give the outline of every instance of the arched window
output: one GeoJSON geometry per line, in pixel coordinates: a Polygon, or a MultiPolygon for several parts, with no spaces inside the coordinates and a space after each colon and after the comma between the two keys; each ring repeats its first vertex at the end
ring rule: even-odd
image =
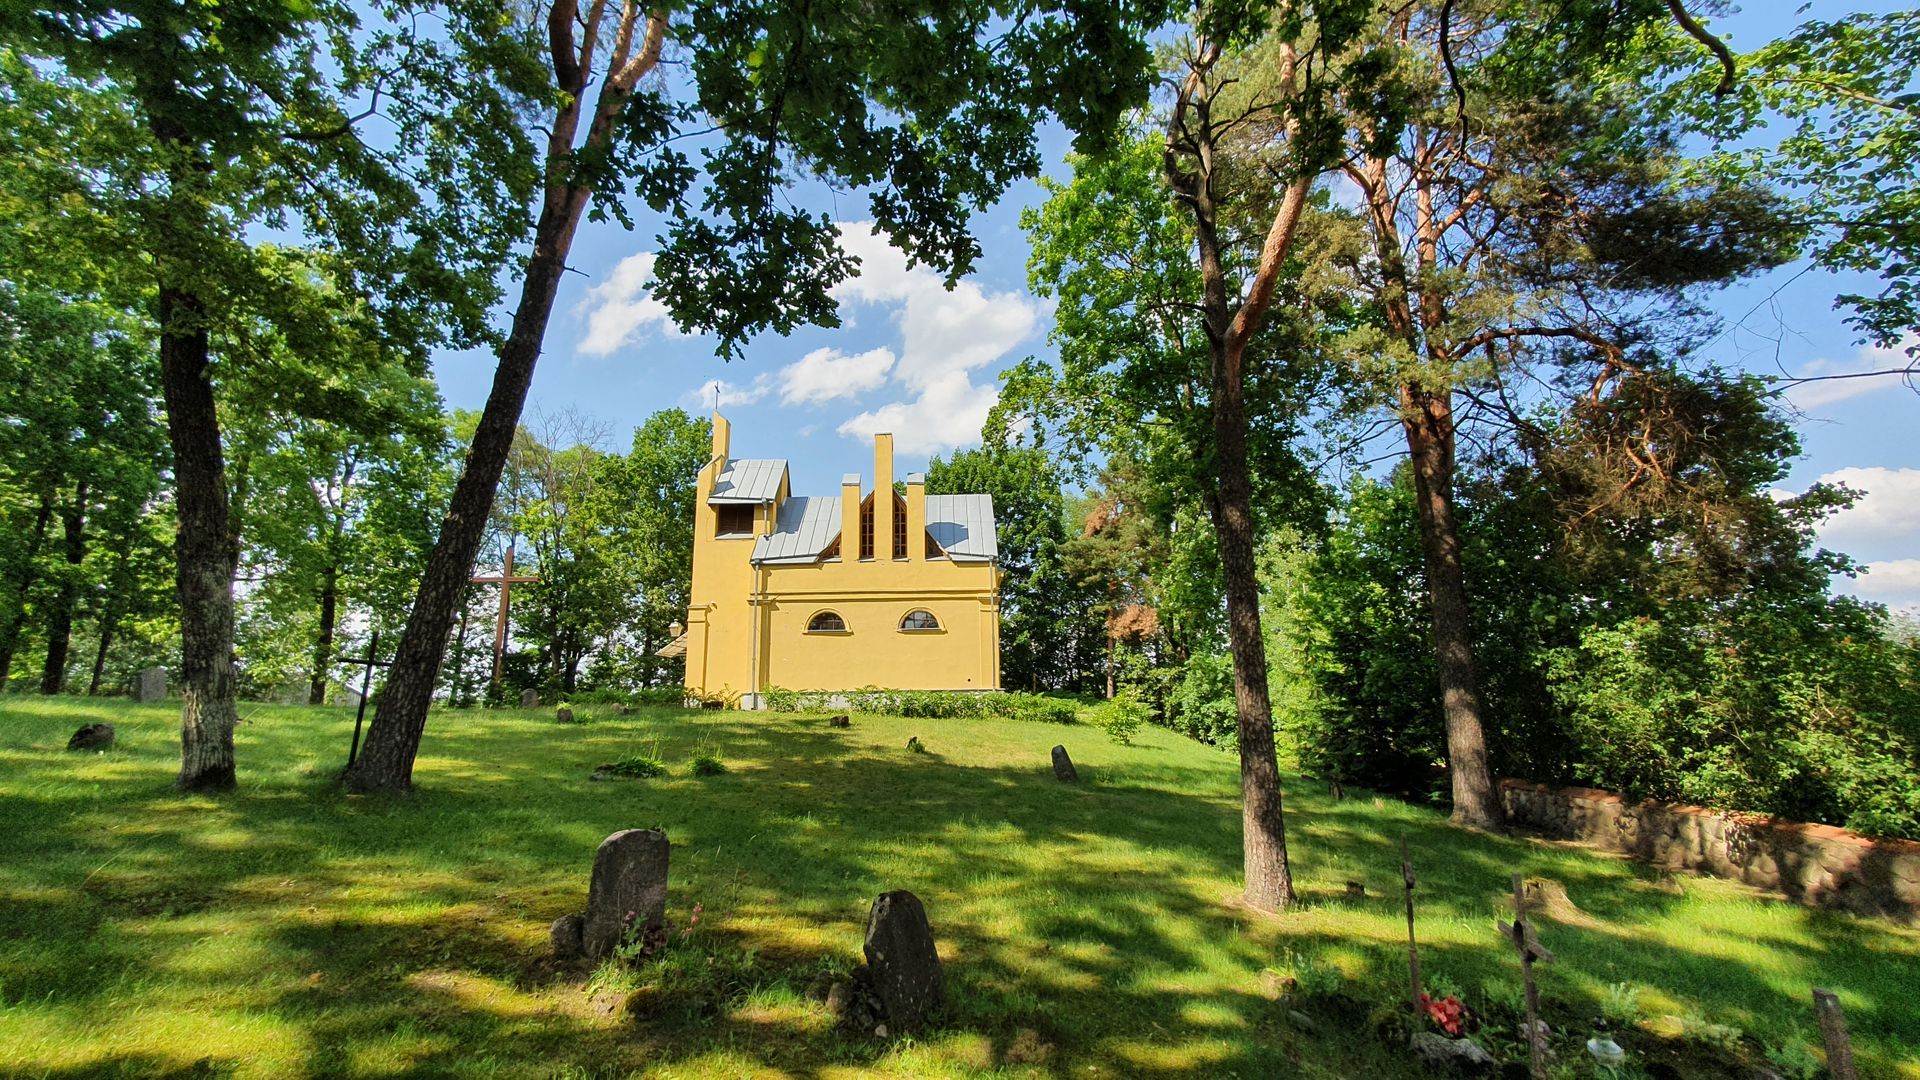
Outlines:
{"type": "Polygon", "coordinates": [[[807,626],[807,633],[845,633],[848,629],[844,620],[838,613],[831,611],[822,611],[812,616],[807,626]]]}
{"type": "Polygon", "coordinates": [[[940,625],[933,614],[925,610],[915,610],[908,613],[902,620],[899,627],[900,631],[936,631],[940,629],[940,625]]]}

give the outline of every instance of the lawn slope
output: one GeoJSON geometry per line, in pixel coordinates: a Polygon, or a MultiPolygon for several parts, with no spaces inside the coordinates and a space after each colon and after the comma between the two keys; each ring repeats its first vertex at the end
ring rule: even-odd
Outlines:
{"type": "MultiPolygon", "coordinates": [[[[1303,905],[1282,917],[1248,914],[1234,906],[1240,853],[1236,765],[1227,755],[1156,729],[1123,748],[1090,726],[857,717],[848,731],[813,718],[656,710],[557,725],[550,711],[436,712],[407,799],[344,797],[333,786],[353,725],[348,710],[249,706],[238,738],[241,790],[220,798],[175,794],[178,707],[1,697],[0,719],[0,1072],[32,1076],[155,1075],[762,1076],[1418,1076],[1420,1071],[1373,1027],[1393,1024],[1406,992],[1397,842],[1408,836],[1420,878],[1420,932],[1428,984],[1489,1010],[1488,1045],[1510,1050],[1517,973],[1493,926],[1514,871],[1554,878],[1579,908],[1540,926],[1559,963],[1541,970],[1551,1016],[1579,1038],[1598,1012],[1686,1036],[1637,1055],[1652,1075],[1720,1076],[1712,1044],[1799,1061],[1817,1038],[1807,1002],[1812,984],[1841,994],[1867,1074],[1920,1076],[1920,933],[1765,901],[1730,883],[1689,878],[1677,889],[1634,865],[1558,845],[1461,833],[1430,811],[1364,796],[1333,803],[1318,785],[1296,781],[1289,791],[1289,833],[1303,905]],[[556,970],[545,958],[548,923],[582,907],[593,849],[610,831],[661,826],[674,842],[668,954],[617,985],[639,989],[616,1017],[582,971],[556,970]],[[941,1031],[890,1045],[838,1035],[817,992],[856,963],[868,903],[895,887],[924,899],[946,960],[952,1007],[941,1031]],[[636,752],[666,761],[666,778],[591,783],[594,766],[636,752]],[[121,745],[106,754],[66,754],[66,736],[94,719],[118,725],[121,745]],[[1053,781],[1047,750],[1064,741],[1083,772],[1079,787],[1053,781]],[[691,777],[686,764],[705,751],[727,763],[724,776],[691,777]]],[[[1565,1075],[1589,1075],[1571,1043],[1565,1075]]]]}

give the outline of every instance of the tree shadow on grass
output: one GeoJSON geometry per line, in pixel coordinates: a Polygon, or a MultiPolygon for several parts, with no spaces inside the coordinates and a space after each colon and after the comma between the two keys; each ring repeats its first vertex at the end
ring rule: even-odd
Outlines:
{"type": "MultiPolygon", "coordinates": [[[[1305,905],[1278,919],[1231,907],[1240,858],[1236,780],[1230,758],[1111,748],[1083,731],[1011,724],[943,730],[938,721],[865,721],[849,732],[785,719],[644,716],[583,726],[485,716],[432,728],[411,798],[344,797],[317,771],[339,733],[296,712],[248,733],[243,762],[283,755],[227,800],[172,795],[163,788],[172,762],[133,754],[113,767],[28,755],[46,782],[6,789],[26,860],[0,872],[12,903],[1,917],[0,979],[8,998],[83,1013],[136,986],[143,1005],[212,999],[218,1008],[263,1013],[299,1036],[307,1072],[454,1071],[480,1060],[509,1075],[674,1066],[721,1076],[760,1067],[808,1077],[834,1066],[894,1073],[1015,1069],[1056,1076],[1419,1075],[1402,1052],[1369,1033],[1362,1016],[1308,1030],[1260,990],[1261,968],[1305,956],[1339,964],[1360,996],[1392,1004],[1405,984],[1397,838],[1410,835],[1428,963],[1467,986],[1513,977],[1510,956],[1490,926],[1515,869],[1560,879],[1596,926],[1542,926],[1563,964],[1542,981],[1572,1009],[1587,1007],[1591,984],[1709,980],[1707,999],[1784,1016],[1803,1006],[1763,969],[1727,960],[1704,943],[1645,938],[1634,929],[1688,912],[1688,898],[1646,888],[1632,866],[1540,844],[1452,831],[1424,810],[1290,791],[1291,824],[1305,905]],[[671,904],[678,919],[699,899],[709,914],[686,956],[741,955],[745,981],[691,1011],[670,1002],[628,1022],[581,1014],[582,993],[541,963],[547,921],[581,907],[594,845],[620,827],[664,825],[675,845],[671,904]],[[904,886],[926,901],[947,962],[953,1004],[942,1030],[893,1050],[836,1034],[800,984],[855,963],[867,904],[877,892],[904,886]],[[585,776],[620,747],[652,744],[677,767],[665,780],[594,785],[585,776]],[[695,748],[716,743],[734,770],[723,777],[687,778],[679,767],[695,748]],[[1052,779],[1046,749],[1066,738],[1086,780],[1065,786],[1052,779]],[[210,921],[241,939],[232,954],[206,955],[210,921]],[[898,745],[915,732],[936,754],[912,756],[898,745]],[[1346,879],[1365,882],[1364,901],[1340,896],[1346,879]],[[752,1004],[755,992],[775,993],[777,1007],[752,1004]]],[[[1845,957],[1833,982],[1863,1003],[1855,1026],[1893,1043],[1920,1044],[1888,992],[1915,938],[1875,936],[1844,916],[1820,916],[1803,941],[1782,930],[1782,955],[1845,957]]]]}

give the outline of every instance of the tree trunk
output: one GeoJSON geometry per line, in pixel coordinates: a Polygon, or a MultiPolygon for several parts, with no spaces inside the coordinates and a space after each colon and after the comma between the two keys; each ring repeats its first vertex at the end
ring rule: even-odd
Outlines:
{"type": "Polygon", "coordinates": [[[585,201],[585,191],[569,188],[544,202],[510,336],[500,352],[494,382],[438,538],[429,557],[416,598],[358,760],[342,779],[353,791],[407,791],[447,641],[487,527],[487,520],[531,381],[558,286],[585,201]]]}
{"type": "Polygon", "coordinates": [[[1243,795],[1243,849],[1246,903],[1258,909],[1286,910],[1295,900],[1286,845],[1282,794],[1278,770],[1257,586],[1251,480],[1246,447],[1243,356],[1238,346],[1227,345],[1216,363],[1212,396],[1218,493],[1213,508],[1228,610],[1228,635],[1232,659],[1243,795]]]}
{"type": "Polygon", "coordinates": [[[87,693],[89,697],[98,695],[102,680],[106,661],[113,636],[117,630],[118,612],[110,605],[101,615],[98,634],[99,638],[87,693]]]}
{"type": "Polygon", "coordinates": [[[0,628],[0,688],[4,688],[19,641],[27,620],[29,594],[37,576],[37,559],[53,515],[53,502],[51,496],[43,494],[35,521],[35,527],[20,563],[21,570],[16,581],[16,594],[15,607],[4,628],[0,628]]]}
{"type": "Polygon", "coordinates": [[[237,721],[232,647],[234,619],[232,583],[237,563],[237,542],[231,531],[227,484],[209,363],[209,337],[199,299],[164,283],[159,290],[161,380],[173,452],[178,524],[176,535],[176,586],[181,605],[182,764],[176,783],[183,790],[229,790],[235,786],[234,732],[237,721]]]}
{"type": "Polygon", "coordinates": [[[109,579],[107,596],[99,617],[96,655],[93,662],[87,696],[96,696],[99,692],[110,647],[126,603],[123,598],[131,591],[133,584],[129,579],[130,558],[128,548],[132,542],[129,536],[117,552],[114,571],[109,579]]]}
{"type": "Polygon", "coordinates": [[[320,624],[315,649],[309,696],[309,705],[321,705],[325,704],[333,653],[337,608],[339,569],[334,565],[329,565],[324,572],[321,592],[320,624]]]}
{"type": "Polygon", "coordinates": [[[1504,811],[1490,770],[1474,663],[1468,600],[1464,580],[1460,540],[1453,510],[1454,430],[1450,391],[1430,392],[1404,385],[1401,389],[1403,421],[1414,472],[1418,523],[1428,586],[1440,692],[1445,717],[1454,822],[1497,832],[1505,827],[1504,811]]]}
{"type": "Polygon", "coordinates": [[[44,695],[56,695],[64,692],[73,621],[73,611],[78,592],[80,568],[84,561],[86,550],[85,525],[89,483],[83,479],[76,487],[74,502],[61,511],[64,536],[66,565],[57,593],[47,614],[47,641],[40,692],[44,695]]]}

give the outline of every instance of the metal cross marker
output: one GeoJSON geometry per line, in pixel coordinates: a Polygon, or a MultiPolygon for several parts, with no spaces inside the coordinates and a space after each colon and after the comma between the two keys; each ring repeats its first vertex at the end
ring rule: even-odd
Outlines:
{"type": "Polygon", "coordinates": [[[370,692],[370,682],[373,668],[390,666],[390,662],[377,660],[379,634],[376,630],[370,639],[367,655],[361,658],[346,658],[341,662],[364,666],[362,685],[356,711],[355,725],[349,758],[348,767],[352,768],[355,763],[361,739],[365,708],[370,692]]]}
{"type": "Polygon", "coordinates": [[[500,598],[493,649],[493,662],[490,682],[496,687],[501,682],[504,647],[506,639],[511,586],[516,583],[534,583],[542,580],[536,575],[515,576],[513,572],[515,548],[511,541],[505,551],[503,572],[497,575],[474,576],[470,579],[473,583],[500,584],[500,598]]]}

